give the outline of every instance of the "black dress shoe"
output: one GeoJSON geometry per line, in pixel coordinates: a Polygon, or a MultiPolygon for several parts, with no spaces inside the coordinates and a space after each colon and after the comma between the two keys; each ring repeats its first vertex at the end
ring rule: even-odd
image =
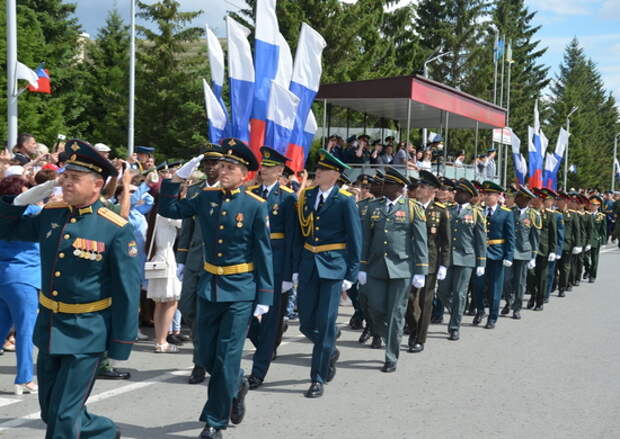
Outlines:
{"type": "Polygon", "coordinates": [[[521,316],[520,311],[514,311],[512,318],[517,320],[521,319],[521,316]]]}
{"type": "Polygon", "coordinates": [[[395,371],[396,369],[396,364],[397,363],[393,362],[386,361],[383,366],[381,370],[382,372],[387,373],[391,373],[395,371]]]}
{"type": "Polygon", "coordinates": [[[537,305],[534,309],[534,311],[543,311],[543,305],[541,304],[542,305],[537,305]]]}
{"type": "Polygon", "coordinates": [[[253,375],[249,375],[251,376],[248,376],[249,389],[252,390],[259,388],[263,383],[263,379],[257,377],[253,375]]]}
{"type": "Polygon", "coordinates": [[[185,343],[183,341],[180,337],[175,334],[170,334],[166,337],[166,341],[171,344],[179,346],[181,346],[185,343]]]}
{"type": "Polygon", "coordinates": [[[485,329],[494,329],[495,327],[495,322],[489,321],[488,320],[485,326],[485,329]]]}
{"type": "Polygon", "coordinates": [[[361,344],[365,344],[369,339],[371,335],[370,332],[370,330],[367,325],[363,330],[363,331],[358,340],[359,343],[361,344]]]}
{"type": "Polygon", "coordinates": [[[349,323],[349,327],[354,330],[359,330],[363,328],[363,323],[362,318],[356,315],[353,315],[350,320],[349,323]]]}
{"type": "Polygon", "coordinates": [[[529,301],[528,299],[527,308],[527,309],[531,309],[534,308],[535,304],[535,301],[532,297],[529,301]]]}
{"type": "Polygon", "coordinates": [[[476,326],[481,323],[482,320],[485,315],[485,313],[483,312],[478,312],[474,317],[473,321],[472,322],[473,325],[476,326]]]}
{"type": "Polygon", "coordinates": [[[249,389],[249,383],[247,378],[243,377],[241,381],[239,392],[235,398],[233,398],[231,411],[230,418],[231,422],[236,425],[241,423],[244,417],[245,413],[245,407],[244,400],[247,393],[249,389]]]}
{"type": "Polygon", "coordinates": [[[305,397],[310,398],[317,398],[322,396],[323,394],[323,384],[318,382],[312,382],[309,388],[305,394],[305,397]]]}
{"type": "Polygon", "coordinates": [[[110,368],[98,372],[96,377],[97,379],[116,380],[125,380],[131,378],[131,374],[128,372],[123,372],[115,368],[110,368]]]}
{"type": "Polygon", "coordinates": [[[121,434],[119,429],[117,429],[115,439],[121,439],[121,434]]]}
{"type": "Polygon", "coordinates": [[[456,341],[460,339],[460,337],[459,330],[450,330],[449,333],[449,340],[456,341]]]}
{"type": "Polygon", "coordinates": [[[373,336],[372,342],[371,344],[371,348],[376,349],[381,349],[382,345],[382,341],[380,336],[373,336]]]}
{"type": "Polygon", "coordinates": [[[567,292],[571,292],[572,290],[572,285],[569,285],[566,290],[567,292]]]}
{"type": "Polygon", "coordinates": [[[192,371],[188,380],[189,385],[190,384],[198,384],[204,382],[206,373],[205,369],[200,366],[196,365],[195,365],[192,371]]]}
{"type": "Polygon", "coordinates": [[[507,304],[502,308],[501,313],[501,315],[505,315],[509,314],[510,310],[510,308],[508,304],[507,304]]]}
{"type": "Polygon", "coordinates": [[[559,297],[564,297],[566,296],[564,291],[559,291],[558,296],[559,297]]]}
{"type": "Polygon", "coordinates": [[[330,362],[329,367],[328,374],[326,378],[326,382],[330,382],[334,379],[336,372],[336,363],[339,358],[340,354],[339,350],[335,348],[330,358],[330,362]]]}
{"type": "Polygon", "coordinates": [[[335,336],[336,340],[340,338],[342,334],[342,332],[340,328],[337,328],[336,337],[335,336]]]}
{"type": "Polygon", "coordinates": [[[595,281],[595,279],[593,278],[589,278],[589,283],[594,283],[595,281]]]}
{"type": "Polygon", "coordinates": [[[205,425],[205,426],[201,433],[199,437],[199,439],[220,439],[222,438],[222,434],[220,430],[214,428],[207,425],[205,425]]]}
{"type": "Polygon", "coordinates": [[[431,318],[431,323],[434,324],[442,324],[443,322],[443,316],[439,317],[437,317],[431,318]]]}
{"type": "Polygon", "coordinates": [[[412,353],[419,353],[423,351],[424,349],[424,344],[419,343],[415,343],[413,346],[409,346],[409,352],[412,353]]]}

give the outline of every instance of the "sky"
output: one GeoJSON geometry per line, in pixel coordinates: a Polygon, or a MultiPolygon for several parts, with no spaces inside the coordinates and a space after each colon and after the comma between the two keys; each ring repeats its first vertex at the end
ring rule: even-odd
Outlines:
{"type": "MultiPolygon", "coordinates": [[[[607,88],[612,91],[620,103],[620,0],[525,0],[530,9],[538,12],[533,23],[542,27],[537,36],[543,47],[549,48],[542,59],[542,63],[551,67],[551,74],[554,78],[562,59],[564,49],[575,35],[587,54],[597,65],[607,88]]],[[[107,11],[115,6],[126,20],[129,20],[130,0],[72,0],[78,4],[76,14],[85,31],[93,36],[97,34],[97,29],[103,25],[107,11]]],[[[207,22],[218,36],[224,36],[225,30],[223,18],[227,11],[240,9],[245,3],[241,0],[180,0],[183,10],[201,10],[205,11],[196,19],[195,25],[203,25],[207,22]]],[[[401,0],[398,6],[409,3],[413,0],[401,0]]],[[[356,0],[345,0],[350,3],[356,0]]]]}

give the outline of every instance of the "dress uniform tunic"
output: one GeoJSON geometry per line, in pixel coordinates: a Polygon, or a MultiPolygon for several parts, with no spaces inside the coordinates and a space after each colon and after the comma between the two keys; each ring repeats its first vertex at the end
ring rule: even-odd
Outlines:
{"type": "Polygon", "coordinates": [[[547,289],[547,268],[550,254],[555,254],[559,252],[557,238],[557,220],[555,214],[549,210],[544,208],[539,211],[542,223],[540,233],[539,243],[536,255],[536,265],[534,269],[530,271],[528,278],[528,290],[531,296],[529,305],[535,305],[537,309],[542,309],[543,306],[545,293],[547,289]]]}
{"type": "Polygon", "coordinates": [[[197,216],[202,230],[205,253],[204,269],[198,284],[198,297],[199,365],[203,366],[211,376],[208,389],[208,399],[199,419],[215,429],[225,429],[228,424],[232,401],[237,394],[243,374],[240,368],[242,350],[253,308],[255,304],[271,305],[273,301],[273,271],[267,202],[242,187],[229,191],[218,188],[206,188],[195,198],[179,200],[180,183],[163,180],[159,213],[168,218],[182,219],[197,216]]]}
{"type": "Polygon", "coordinates": [[[572,288],[572,269],[574,256],[573,249],[578,246],[581,241],[581,230],[578,218],[578,214],[573,209],[567,209],[562,212],[564,223],[564,240],[562,248],[562,257],[560,260],[558,270],[559,275],[558,284],[559,293],[562,297],[564,293],[572,288]]]}
{"type": "Polygon", "coordinates": [[[549,262],[548,267],[547,286],[545,296],[545,301],[547,301],[551,293],[557,286],[558,267],[560,263],[563,251],[565,230],[564,217],[563,213],[558,210],[549,209],[554,213],[557,227],[557,236],[556,259],[549,262]]]}
{"type": "Polygon", "coordinates": [[[589,254],[589,259],[586,268],[586,273],[592,283],[596,279],[597,273],[600,250],[603,243],[606,242],[607,232],[606,215],[602,212],[596,212],[591,214],[592,230],[590,242],[591,248],[589,254]]]}
{"type": "Polygon", "coordinates": [[[571,286],[578,286],[580,282],[583,271],[583,264],[585,248],[588,243],[589,243],[590,237],[588,226],[589,218],[586,218],[586,214],[582,211],[574,210],[576,217],[576,222],[580,231],[579,240],[577,246],[582,249],[580,253],[573,255],[571,271],[571,286]]]}

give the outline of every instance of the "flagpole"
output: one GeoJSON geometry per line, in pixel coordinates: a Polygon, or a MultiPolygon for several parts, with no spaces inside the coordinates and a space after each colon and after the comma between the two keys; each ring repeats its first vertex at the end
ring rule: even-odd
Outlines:
{"type": "Polygon", "coordinates": [[[568,138],[565,150],[564,169],[564,190],[568,193],[567,182],[567,176],[569,164],[568,161],[569,155],[570,133],[570,118],[574,112],[578,110],[579,107],[573,107],[569,114],[567,115],[566,120],[566,129],[568,136],[568,138]]]}
{"type": "Polygon", "coordinates": [[[6,0],[7,37],[7,113],[8,139],[7,147],[11,152],[17,141],[18,119],[18,112],[16,88],[17,46],[16,0],[6,0]]]}
{"type": "MultiPolygon", "coordinates": [[[[512,57],[512,53],[511,40],[509,40],[508,45],[508,49],[510,54],[510,58],[508,60],[508,66],[507,89],[507,102],[506,106],[507,112],[506,122],[507,126],[510,126],[510,103],[511,81],[511,67],[513,62],[512,57]]],[[[506,186],[507,180],[507,173],[508,151],[506,147],[505,159],[504,164],[504,186],[506,186]]]]}
{"type": "Polygon", "coordinates": [[[614,148],[612,164],[612,176],[611,191],[615,191],[615,187],[616,171],[617,173],[616,166],[617,155],[618,137],[620,136],[620,132],[615,135],[614,142],[614,148]]]}
{"type": "Polygon", "coordinates": [[[135,89],[135,0],[131,0],[131,29],[130,44],[129,89],[129,110],[128,133],[128,158],[134,153],[134,111],[135,89]]]}
{"type": "Polygon", "coordinates": [[[493,99],[493,103],[497,105],[497,82],[498,64],[497,55],[496,51],[498,50],[499,38],[499,29],[493,28],[495,34],[495,38],[493,54],[494,68],[494,76],[493,99]]]}

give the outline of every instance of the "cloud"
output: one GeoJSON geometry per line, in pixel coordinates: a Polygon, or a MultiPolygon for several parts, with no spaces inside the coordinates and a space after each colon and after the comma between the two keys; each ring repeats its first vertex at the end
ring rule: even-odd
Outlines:
{"type": "Polygon", "coordinates": [[[620,18],[620,0],[605,0],[602,4],[599,13],[601,17],[608,20],[612,20],[620,18]]]}
{"type": "Polygon", "coordinates": [[[562,15],[588,15],[592,13],[592,7],[600,3],[600,0],[591,0],[587,1],[581,0],[527,0],[528,5],[535,10],[551,12],[562,15]]]}

